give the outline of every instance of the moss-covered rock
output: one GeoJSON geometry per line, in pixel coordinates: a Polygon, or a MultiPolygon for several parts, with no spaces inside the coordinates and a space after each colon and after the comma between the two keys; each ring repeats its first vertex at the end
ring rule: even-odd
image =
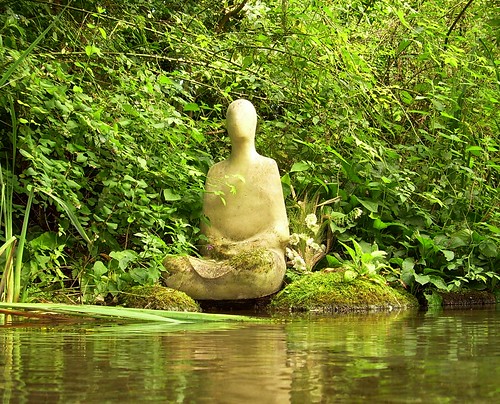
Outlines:
{"type": "Polygon", "coordinates": [[[397,290],[389,286],[375,283],[365,279],[358,278],[349,282],[344,281],[344,276],[342,272],[315,272],[300,279],[288,285],[273,298],[270,305],[270,309],[281,311],[304,311],[339,312],[381,310],[389,310],[395,308],[404,308],[418,306],[418,302],[413,296],[406,292],[397,290]]]}
{"type": "Polygon", "coordinates": [[[148,285],[144,286],[135,286],[120,294],[119,299],[119,303],[127,307],[175,311],[182,311],[197,312],[201,310],[198,304],[190,297],[183,292],[158,285],[148,285]]]}

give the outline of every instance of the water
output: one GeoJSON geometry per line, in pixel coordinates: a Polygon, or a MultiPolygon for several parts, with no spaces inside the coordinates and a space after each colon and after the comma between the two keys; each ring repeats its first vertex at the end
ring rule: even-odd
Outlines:
{"type": "Polygon", "coordinates": [[[149,402],[180,403],[391,403],[500,403],[500,309],[461,311],[446,311],[439,313],[408,312],[328,317],[295,318],[268,324],[213,324],[176,327],[154,324],[94,325],[13,324],[0,328],[0,395],[5,403],[60,402],[64,403],[149,402]]]}

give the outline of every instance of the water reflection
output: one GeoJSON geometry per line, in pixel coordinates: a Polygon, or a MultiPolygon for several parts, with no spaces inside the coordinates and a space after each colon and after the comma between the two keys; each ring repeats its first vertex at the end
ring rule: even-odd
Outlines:
{"type": "Polygon", "coordinates": [[[384,401],[389,402],[491,402],[500,397],[498,378],[500,367],[500,310],[482,310],[466,312],[446,312],[439,314],[405,312],[287,320],[270,324],[179,326],[152,325],[94,326],[79,325],[59,327],[51,325],[35,328],[0,328],[0,388],[5,402],[82,402],[153,401],[187,403],[308,403],[384,401]]]}

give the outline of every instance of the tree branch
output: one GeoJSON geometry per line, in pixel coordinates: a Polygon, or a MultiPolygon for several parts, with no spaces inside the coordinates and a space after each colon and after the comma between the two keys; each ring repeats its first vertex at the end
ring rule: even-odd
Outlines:
{"type": "Polygon", "coordinates": [[[467,3],[457,16],[450,27],[446,35],[444,45],[444,50],[446,50],[448,45],[449,40],[451,33],[455,27],[458,22],[464,14],[469,6],[471,5],[474,0],[469,0],[467,3]]]}
{"type": "Polygon", "coordinates": [[[243,0],[240,4],[226,13],[219,22],[217,27],[215,31],[217,33],[223,32],[225,30],[226,26],[230,19],[230,18],[234,17],[239,14],[247,2],[247,0],[243,0]]]}

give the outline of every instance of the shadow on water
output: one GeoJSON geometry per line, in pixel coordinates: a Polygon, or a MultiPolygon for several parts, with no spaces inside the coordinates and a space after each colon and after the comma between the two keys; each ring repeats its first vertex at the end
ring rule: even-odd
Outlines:
{"type": "Polygon", "coordinates": [[[152,323],[130,324],[41,324],[37,327],[0,328],[0,388],[4,402],[86,402],[151,401],[189,403],[304,403],[375,402],[494,402],[500,399],[499,373],[500,367],[500,311],[493,307],[489,309],[466,311],[376,313],[322,317],[316,316],[300,316],[263,323],[225,323],[168,325],[152,323]]]}

